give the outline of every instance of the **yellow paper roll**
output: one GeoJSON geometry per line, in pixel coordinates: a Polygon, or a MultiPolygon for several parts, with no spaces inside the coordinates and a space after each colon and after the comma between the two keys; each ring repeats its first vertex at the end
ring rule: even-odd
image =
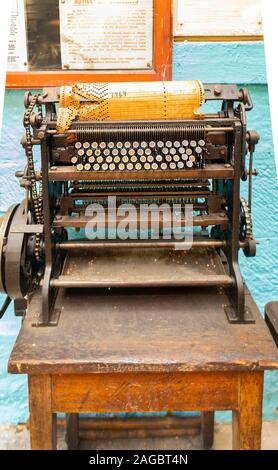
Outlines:
{"type": "Polygon", "coordinates": [[[197,119],[203,116],[197,111],[205,101],[203,85],[199,80],[191,81],[149,82],[105,83],[75,84],[71,86],[65,86],[61,88],[59,110],[57,122],[57,132],[62,133],[69,129],[74,120],[83,121],[93,121],[164,120],[197,119]]]}

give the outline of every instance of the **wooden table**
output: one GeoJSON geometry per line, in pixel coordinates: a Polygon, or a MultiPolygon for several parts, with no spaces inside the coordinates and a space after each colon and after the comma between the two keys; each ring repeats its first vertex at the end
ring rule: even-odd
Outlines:
{"type": "Polygon", "coordinates": [[[229,302],[223,290],[216,288],[188,289],[180,288],[175,290],[157,290],[97,291],[75,290],[61,291],[56,304],[63,308],[58,327],[34,328],[31,321],[38,311],[38,297],[34,297],[11,355],[8,368],[10,373],[28,374],[31,436],[31,449],[54,449],[56,445],[56,412],[68,413],[68,424],[71,446],[77,446],[77,413],[98,412],[202,411],[207,445],[211,437],[214,410],[233,410],[233,449],[261,449],[262,401],[264,370],[278,369],[278,353],[271,337],[249,293],[246,293],[246,300],[256,319],[256,324],[232,325],[228,323],[223,306],[229,302]]]}

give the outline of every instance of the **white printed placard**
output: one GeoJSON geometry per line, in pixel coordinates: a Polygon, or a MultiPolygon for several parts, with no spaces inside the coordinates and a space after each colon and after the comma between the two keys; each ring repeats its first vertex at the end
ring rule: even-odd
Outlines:
{"type": "Polygon", "coordinates": [[[11,8],[10,26],[8,46],[7,67],[7,71],[28,71],[27,54],[27,41],[26,34],[25,11],[25,0],[11,0],[12,3],[11,8]]]}
{"type": "Polygon", "coordinates": [[[60,10],[60,27],[62,67],[65,70],[145,70],[153,68],[153,19],[154,9],[153,0],[60,0],[59,4],[60,10]]]}
{"type": "Polygon", "coordinates": [[[187,37],[194,36],[200,37],[205,36],[259,36],[263,34],[262,25],[261,0],[235,0],[231,1],[215,0],[175,0],[174,5],[174,35],[187,37]]]}

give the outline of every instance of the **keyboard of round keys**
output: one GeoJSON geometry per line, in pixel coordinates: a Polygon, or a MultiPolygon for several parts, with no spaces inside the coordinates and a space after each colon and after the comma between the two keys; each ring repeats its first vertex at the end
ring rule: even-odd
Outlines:
{"type": "Polygon", "coordinates": [[[144,140],[140,141],[94,142],[75,142],[75,154],[71,158],[71,163],[75,166],[78,171],[163,171],[180,170],[204,167],[205,162],[206,148],[205,140],[201,139],[196,139],[170,140],[166,139],[157,141],[152,140],[148,142],[144,140]]]}

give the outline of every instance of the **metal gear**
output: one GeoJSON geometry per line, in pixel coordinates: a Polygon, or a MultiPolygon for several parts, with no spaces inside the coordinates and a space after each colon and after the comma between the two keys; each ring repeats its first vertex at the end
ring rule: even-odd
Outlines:
{"type": "Polygon", "coordinates": [[[240,232],[239,237],[240,235],[240,241],[254,240],[253,231],[253,227],[250,208],[244,198],[241,198],[240,203],[240,232]]]}

